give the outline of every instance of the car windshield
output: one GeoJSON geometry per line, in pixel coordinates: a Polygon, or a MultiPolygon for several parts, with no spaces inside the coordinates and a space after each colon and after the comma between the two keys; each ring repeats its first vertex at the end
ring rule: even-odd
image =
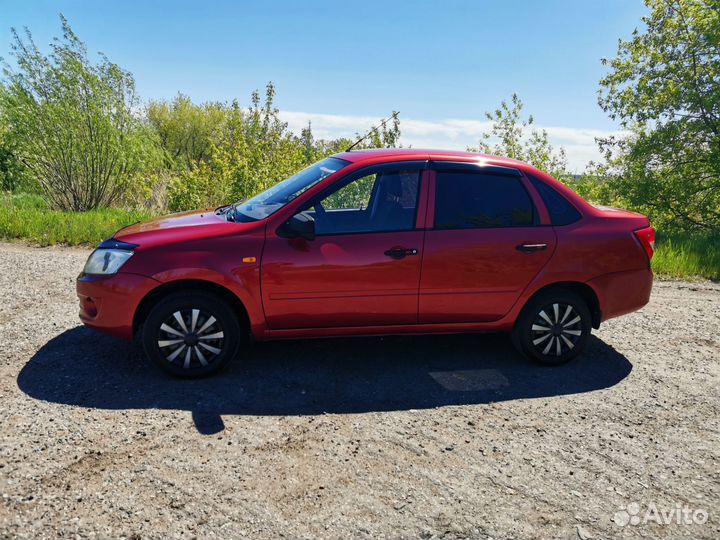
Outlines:
{"type": "Polygon", "coordinates": [[[261,220],[276,212],[303,193],[327,177],[347,166],[350,162],[337,158],[331,157],[316,163],[255,196],[234,206],[234,215],[231,219],[240,222],[249,222],[261,220]]]}

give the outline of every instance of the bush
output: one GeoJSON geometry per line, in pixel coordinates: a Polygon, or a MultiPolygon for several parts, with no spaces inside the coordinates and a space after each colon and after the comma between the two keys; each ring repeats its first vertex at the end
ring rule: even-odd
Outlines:
{"type": "Polygon", "coordinates": [[[709,233],[678,233],[670,234],[659,232],[657,236],[656,249],[652,264],[654,270],[658,275],[678,278],[698,276],[720,281],[720,244],[717,236],[709,233]]]}
{"type": "Polygon", "coordinates": [[[159,214],[166,213],[168,209],[169,188],[175,177],[170,171],[162,171],[143,174],[137,174],[133,176],[129,183],[129,188],[124,191],[118,202],[121,207],[131,208],[143,210],[153,214],[159,214]]]}
{"type": "Polygon", "coordinates": [[[0,238],[9,239],[19,239],[43,246],[56,244],[75,245],[83,244],[96,245],[101,241],[111,237],[118,229],[136,222],[148,219],[150,215],[142,211],[118,209],[102,209],[83,212],[71,212],[52,210],[42,196],[35,195],[2,193],[0,197],[0,238]]]}
{"type": "Polygon", "coordinates": [[[51,55],[45,56],[37,47],[28,31],[25,41],[13,30],[14,42],[12,50],[17,62],[18,72],[6,67],[7,86],[0,96],[4,116],[21,160],[33,175],[54,208],[82,211],[112,205],[129,186],[130,178],[157,157],[151,132],[143,127],[133,110],[137,106],[132,75],[102,56],[99,63],[90,62],[85,46],[73,32],[66,20],[62,18],[63,38],[54,42],[51,55]]]}
{"type": "Polygon", "coordinates": [[[206,164],[200,164],[172,178],[168,187],[168,206],[171,211],[178,211],[199,208],[216,207],[230,202],[231,185],[222,175],[206,164]]]}

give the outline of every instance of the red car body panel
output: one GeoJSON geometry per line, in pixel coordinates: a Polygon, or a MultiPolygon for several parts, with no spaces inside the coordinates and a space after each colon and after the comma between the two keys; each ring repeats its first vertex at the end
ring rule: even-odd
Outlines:
{"type": "Polygon", "coordinates": [[[123,339],[131,339],[133,335],[133,317],[141,300],[161,283],[145,276],[128,273],[119,273],[113,276],[105,277],[81,276],[77,282],[77,290],[80,306],[80,318],[83,323],[88,326],[123,339]]]}
{"type": "Polygon", "coordinates": [[[344,235],[329,237],[317,237],[313,242],[298,238],[290,240],[268,234],[262,265],[262,293],[267,323],[270,329],[281,329],[389,324],[416,324],[418,320],[418,286],[420,281],[421,261],[419,257],[407,257],[401,260],[394,260],[384,255],[385,250],[401,246],[421,250],[424,234],[421,230],[363,235],[344,235]]]}
{"type": "Polygon", "coordinates": [[[426,232],[419,297],[419,323],[487,322],[500,319],[509,312],[524,290],[552,257],[555,247],[555,234],[551,227],[521,227],[502,229],[431,230],[426,232]],[[541,252],[530,254],[520,252],[515,247],[524,243],[546,243],[549,247],[541,252]]]}
{"type": "Polygon", "coordinates": [[[124,228],[113,236],[117,240],[138,245],[119,273],[108,277],[79,276],[77,284],[81,320],[87,325],[129,340],[137,329],[143,301],[161,293],[164,288],[201,282],[231,292],[246,310],[252,335],[259,340],[322,336],[444,332],[510,331],[525,303],[543,287],[559,283],[583,284],[595,293],[603,320],[638,309],[648,302],[653,280],[648,258],[633,231],[650,225],[646,217],[632,212],[593,207],[567,187],[529,165],[512,159],[461,152],[396,149],[346,152],[337,156],[350,164],[317,184],[268,218],[252,223],[229,222],[211,210],[180,213],[124,228]],[[280,237],[276,231],[307,201],[344,176],[369,166],[402,161],[446,161],[480,163],[517,169],[536,208],[539,222],[532,227],[434,230],[435,172],[430,169],[423,171],[414,231],[319,236],[313,241],[280,237]],[[582,215],[580,220],[566,226],[552,226],[548,210],[525,174],[531,174],[560,192],[582,215]],[[418,256],[395,260],[383,253],[395,247],[418,250],[418,256]],[[548,244],[544,250],[530,254],[517,251],[517,245],[526,243],[548,244]]]}

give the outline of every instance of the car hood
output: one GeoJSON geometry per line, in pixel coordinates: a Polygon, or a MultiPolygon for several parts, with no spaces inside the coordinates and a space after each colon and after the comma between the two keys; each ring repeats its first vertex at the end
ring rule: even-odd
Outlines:
{"type": "Polygon", "coordinates": [[[242,234],[262,226],[261,222],[247,223],[228,222],[222,215],[217,215],[214,209],[210,208],[173,214],[134,224],[119,230],[113,238],[120,241],[138,245],[138,250],[164,245],[180,243],[186,243],[191,241],[220,236],[242,234]]]}
{"type": "Polygon", "coordinates": [[[216,215],[213,209],[202,209],[182,212],[160,217],[147,221],[134,224],[124,228],[117,232],[115,236],[118,240],[121,236],[133,235],[165,229],[171,229],[181,227],[192,227],[210,225],[227,222],[222,216],[216,215]]]}

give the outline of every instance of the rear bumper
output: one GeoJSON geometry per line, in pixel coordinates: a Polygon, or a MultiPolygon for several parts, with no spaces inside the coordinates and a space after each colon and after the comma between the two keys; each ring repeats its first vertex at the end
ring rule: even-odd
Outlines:
{"type": "Polygon", "coordinates": [[[597,293],[603,321],[638,310],[648,303],[652,289],[653,275],[651,269],[643,269],[605,274],[586,282],[597,293]]]}
{"type": "Polygon", "coordinates": [[[133,321],[136,310],[142,298],[160,283],[156,280],[142,275],[123,273],[119,273],[111,276],[94,276],[80,275],[76,282],[76,290],[80,305],[79,317],[85,325],[111,335],[128,340],[133,339],[133,321]]]}

